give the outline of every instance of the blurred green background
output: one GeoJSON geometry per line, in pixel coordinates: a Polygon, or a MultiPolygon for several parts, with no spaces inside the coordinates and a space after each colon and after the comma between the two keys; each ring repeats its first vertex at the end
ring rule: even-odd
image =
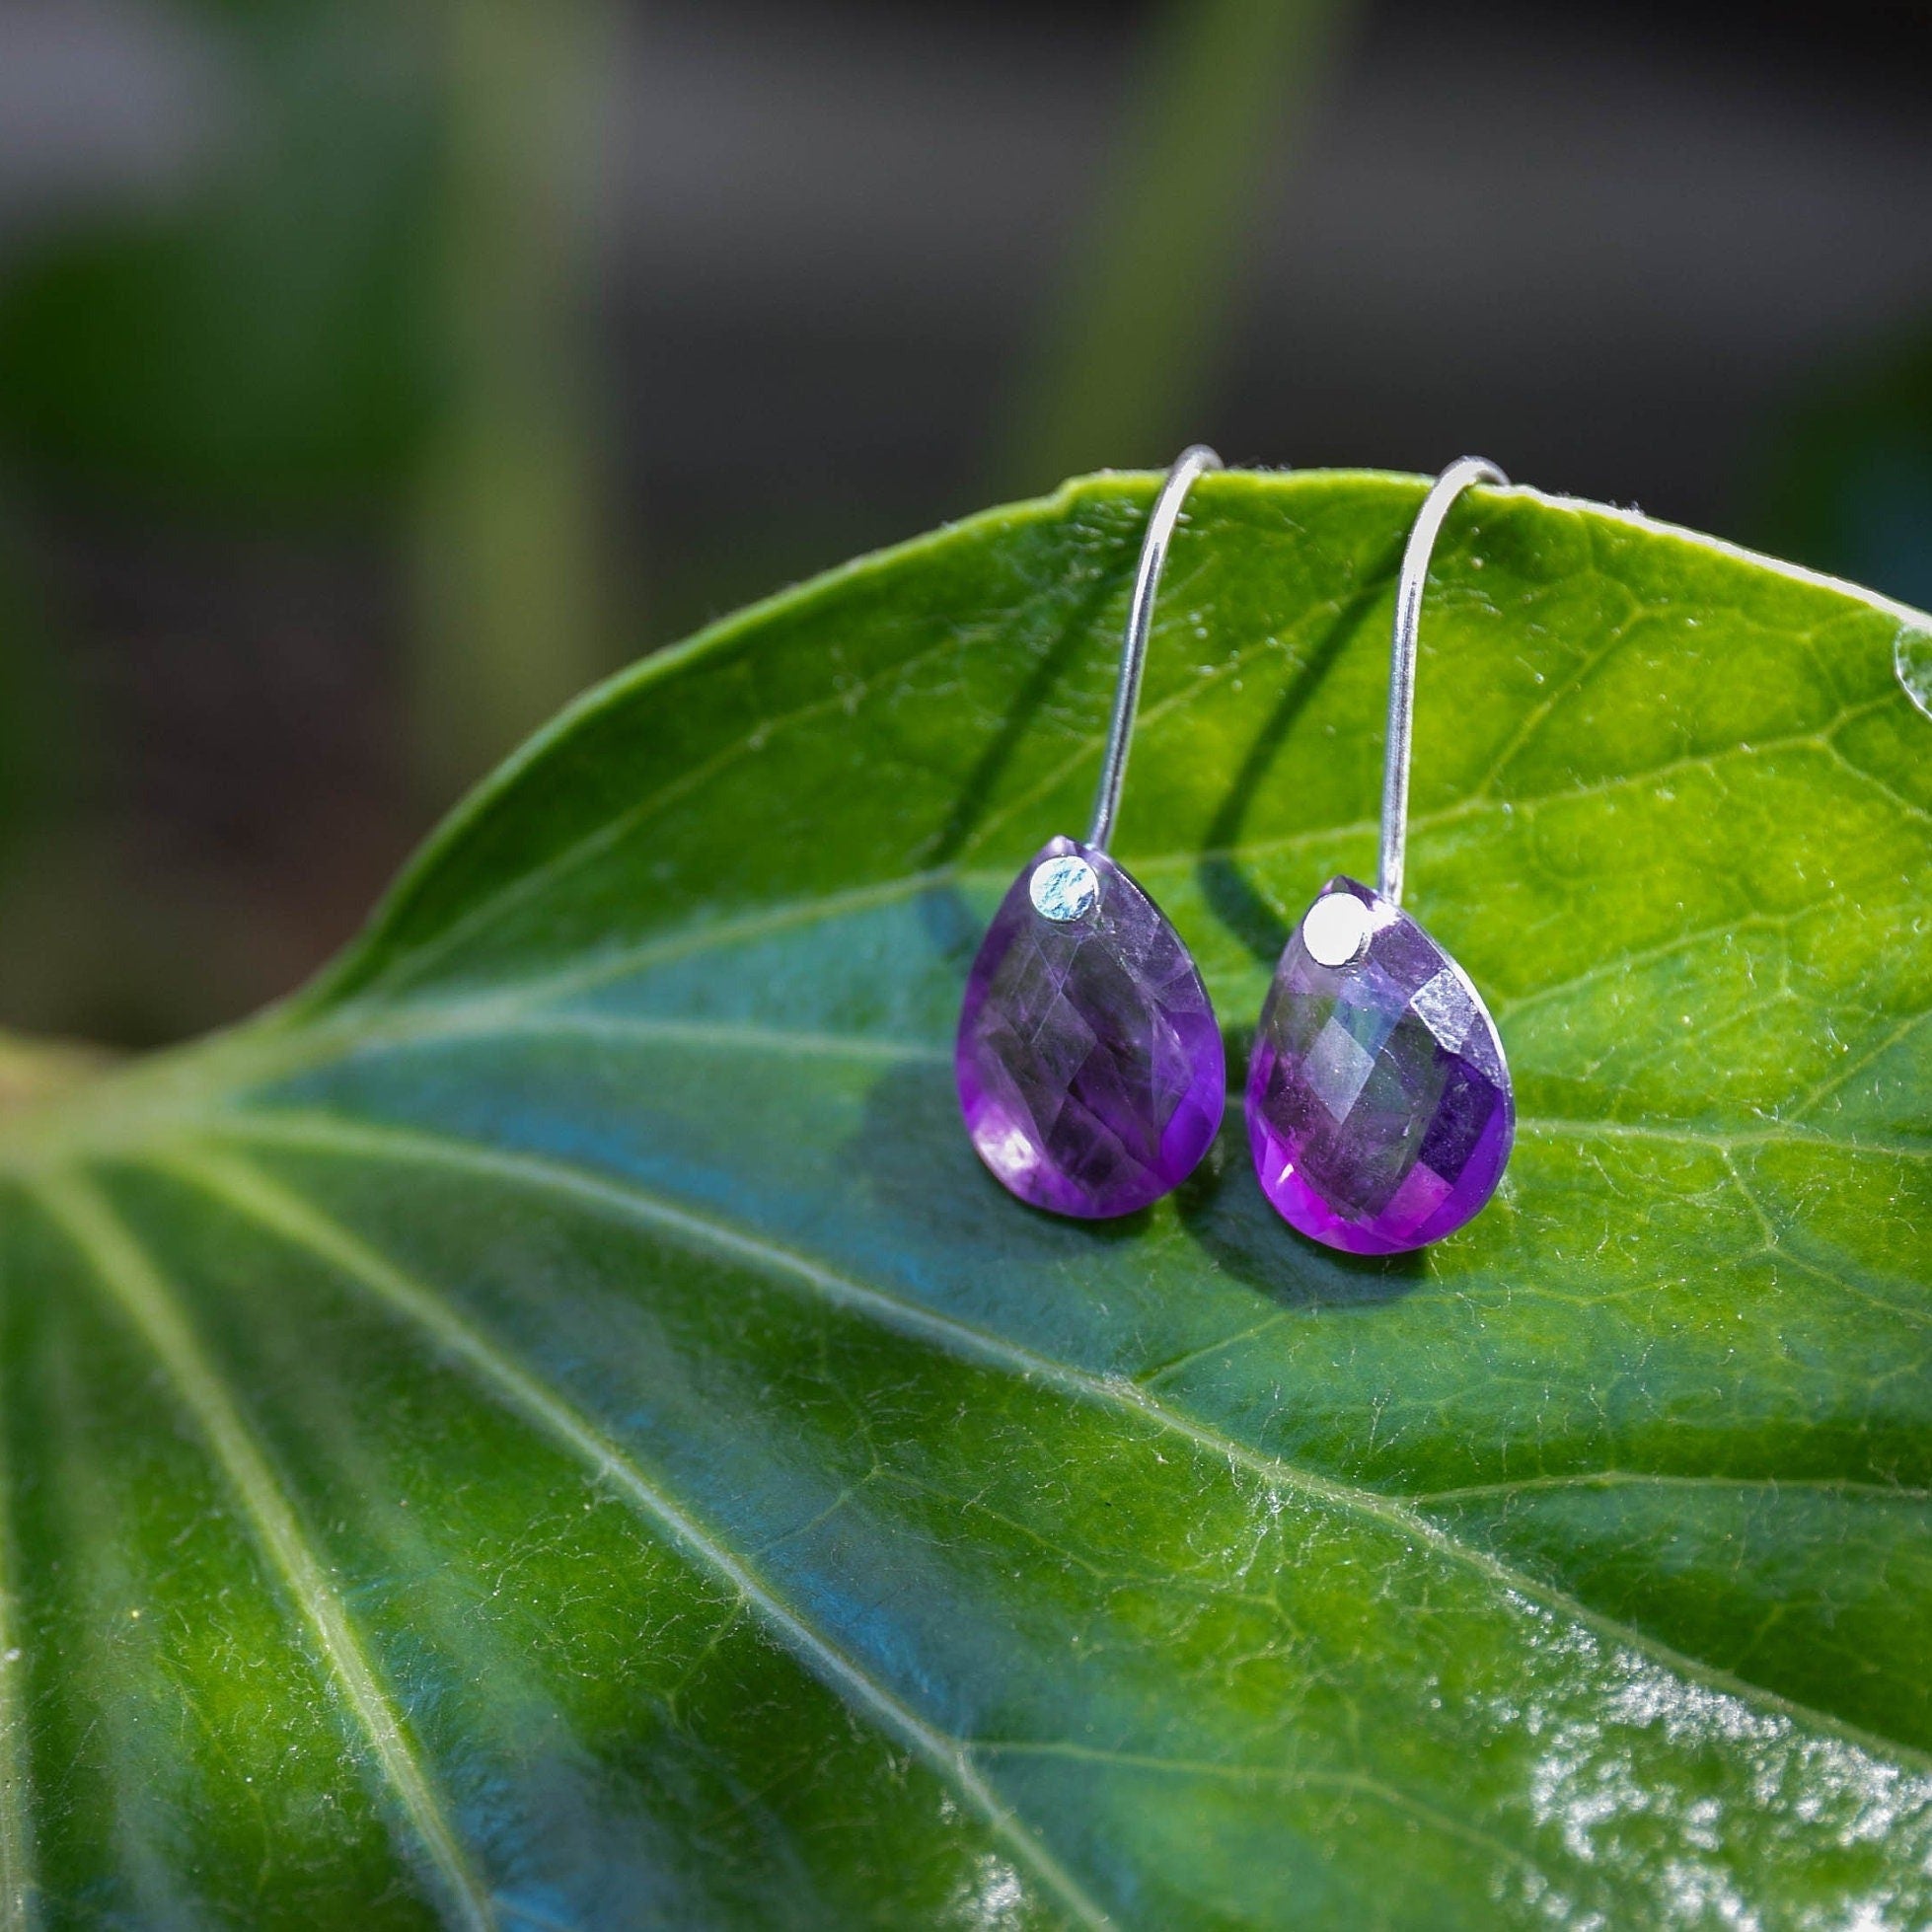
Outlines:
{"type": "Polygon", "coordinates": [[[1198,435],[1237,462],[1435,467],[1476,448],[1527,483],[1640,505],[1932,604],[1932,8],[1889,4],[1532,6],[1513,0],[1159,0],[1159,4],[676,0],[0,0],[0,1024],[142,1047],[234,1017],[294,985],[345,938],[403,856],[462,788],[588,680],[800,573],[1086,467],[1156,465],[1198,435]]]}

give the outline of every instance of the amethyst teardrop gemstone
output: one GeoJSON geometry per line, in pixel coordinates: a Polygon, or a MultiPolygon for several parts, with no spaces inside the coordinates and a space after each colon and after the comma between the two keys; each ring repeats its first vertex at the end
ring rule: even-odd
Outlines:
{"type": "Polygon", "coordinates": [[[1059,836],[1030,860],[1001,903],[970,972],[959,1024],[955,1061],[959,1097],[968,1131],[984,1163],[1010,1192],[1035,1206],[1077,1218],[1102,1218],[1132,1213],[1170,1191],[1193,1170],[1217,1136],[1226,1099],[1226,1054],[1206,989],[1185,944],[1136,881],[1104,853],[1059,836]]]}
{"type": "Polygon", "coordinates": [[[1514,1095],[1496,1024],[1467,976],[1413,919],[1370,888],[1346,877],[1330,881],[1289,940],[1262,1011],[1251,1060],[1245,1108],[1256,1173],[1269,1200],[1295,1228],[1332,1247],[1364,1255],[1400,1252],[1437,1240],[1462,1226],[1490,1200],[1510,1156],[1515,1127],[1514,1095]]]}

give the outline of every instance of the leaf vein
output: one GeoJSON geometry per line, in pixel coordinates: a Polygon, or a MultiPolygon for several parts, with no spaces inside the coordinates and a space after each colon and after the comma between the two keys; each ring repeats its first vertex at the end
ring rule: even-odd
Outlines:
{"type": "MultiPolygon", "coordinates": [[[[538,1000],[559,983],[582,991],[668,958],[691,957],[758,932],[808,925],[854,905],[890,904],[929,887],[980,880],[1003,885],[1006,874],[995,868],[949,867],[875,882],[682,932],[669,933],[611,955],[576,974],[533,977],[490,996],[492,1002],[521,995],[538,1000]]],[[[1691,770],[1714,771],[1720,762],[1789,749],[1813,749],[1844,762],[1825,734],[1894,701],[1890,693],[1844,709],[1825,726],[1789,736],[1716,748],[1593,782],[1513,798],[1477,796],[1410,817],[1411,836],[1450,827],[1477,817],[1532,812],[1542,806],[1605,796],[1691,770]]],[[[525,897],[562,869],[576,848],[620,834],[661,795],[656,793],[603,823],[562,853],[488,895],[469,914],[372,979],[340,1009],[344,1013],[382,1003],[384,993],[421,977],[421,970],[455,947],[483,914],[525,897]]],[[[1137,862],[1136,871],[1146,875],[1219,858],[1262,858],[1374,832],[1375,821],[1359,820],[1303,829],[1269,841],[1250,841],[1237,848],[1155,855],[1137,862]]],[[[834,694],[823,705],[843,704],[846,694],[834,694]]]]}
{"type": "Polygon", "coordinates": [[[1774,1495],[1789,1492],[1916,1505],[1932,1503],[1932,1489],[1878,1482],[1856,1478],[1704,1475],[1614,1469],[1570,1472],[1464,1485],[1436,1491],[1408,1493],[1406,1501],[1425,1509],[1468,1501],[1573,1490],[1605,1490],[1652,1487],[1672,1491],[1763,1491],[1774,1495]]]}
{"type": "Polygon", "coordinates": [[[667,1493],[567,1399],[510,1359],[489,1337],[368,1244],[245,1162],[206,1153],[155,1161],[295,1245],[304,1247],[366,1288],[464,1362],[530,1421],[624,1495],[665,1533],[722,1580],[787,1643],[942,1774],[1085,1925],[1102,1929],[1112,1922],[971,1763],[971,1744],[932,1725],[855,1658],[782,1600],[758,1573],[667,1493]]]}
{"type": "Polygon", "coordinates": [[[324,1659],[354,1713],[399,1805],[432,1862],[462,1924],[486,1932],[498,1923],[487,1886],[473,1868],[407,1735],[404,1720],[383,1685],[273,1470],[222,1384],[170,1290],[135,1238],[92,1184],[70,1170],[38,1182],[37,1197],[88,1263],[95,1277],[148,1345],[197,1424],[251,1520],[259,1542],[320,1645],[324,1659]]]}
{"type": "Polygon", "coordinates": [[[1095,1374],[847,1276],[803,1254],[669,1202],[628,1180],[605,1178],[582,1167],[414,1129],[359,1126],[291,1111],[251,1113],[208,1125],[210,1136],[367,1159],[390,1156],[485,1174],[574,1198],[600,1209],[658,1226],[691,1244],[737,1256],[770,1278],[794,1280],[839,1304],[868,1313],[896,1332],[928,1341],[948,1354],[1035,1380],[1082,1403],[1112,1409],[1182,1439],[1276,1490],[1390,1528],[1525,1600],[1537,1602],[1690,1678],[1932,1770],[1932,1754],[1890,1738],[1880,1738],[1679,1651],[1458,1537],[1401,1498],[1326,1477],[1239,1442],[1121,1377],[1095,1374]]]}

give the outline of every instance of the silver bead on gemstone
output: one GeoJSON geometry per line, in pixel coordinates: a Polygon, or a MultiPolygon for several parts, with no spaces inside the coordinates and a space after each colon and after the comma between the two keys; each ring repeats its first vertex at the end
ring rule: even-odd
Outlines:
{"type": "Polygon", "coordinates": [[[1099,895],[1099,882],[1093,867],[1078,855],[1062,855],[1045,860],[1032,871],[1029,894],[1034,908],[1048,920],[1063,924],[1080,920],[1094,908],[1099,895]]]}
{"type": "Polygon", "coordinates": [[[1302,919],[1301,941],[1312,960],[1324,967],[1335,970],[1352,962],[1361,954],[1370,933],[1369,908],[1348,891],[1335,891],[1318,898],[1302,919]]]}

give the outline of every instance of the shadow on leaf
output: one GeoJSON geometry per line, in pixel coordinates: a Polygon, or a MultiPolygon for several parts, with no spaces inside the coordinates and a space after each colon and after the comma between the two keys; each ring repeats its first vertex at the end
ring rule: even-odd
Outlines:
{"type": "MultiPolygon", "coordinates": [[[[1137,553],[1128,551],[1117,567],[1103,571],[1073,611],[1020,686],[1000,724],[974,764],[930,845],[925,862],[936,869],[958,858],[986,811],[997,786],[1048,697],[1064,680],[1082,647],[1089,641],[1100,614],[1121,589],[1137,553]]],[[[1056,831],[1071,829],[1052,827],[1029,845],[1029,851],[1056,831]]]]}
{"type": "Polygon", "coordinates": [[[1401,545],[1398,540],[1364,586],[1343,604],[1254,739],[1208,829],[1198,871],[1204,896],[1219,918],[1264,966],[1274,966],[1294,929],[1242,872],[1234,857],[1254,793],[1273,763],[1282,745],[1320,689],[1352,638],[1386,592],[1399,562],[1401,545]]]}
{"type": "MultiPolygon", "coordinates": [[[[1175,1193],[1175,1206],[1190,1236],[1221,1269],[1285,1307],[1305,1308],[1378,1305],[1402,1299],[1428,1276],[1427,1258],[1420,1253],[1378,1257],[1350,1255],[1328,1249],[1292,1229],[1269,1205],[1254,1176],[1240,1095],[1231,1092],[1221,1132],[1204,1162],[1175,1193]]],[[[1245,1060],[1229,1054],[1230,1069],[1241,1069],[1245,1060]]]]}
{"type": "MultiPolygon", "coordinates": [[[[978,1160],[964,1131],[949,1067],[915,1064],[890,1071],[873,1084],[850,1156],[863,1165],[865,1188],[885,1222],[920,1227],[923,1241],[955,1256],[971,1252],[1049,1264],[1135,1245],[1158,1234],[1159,1207],[1107,1221],[1078,1221],[1031,1208],[1007,1194],[978,1160]]],[[[1205,1161],[1172,1197],[1185,1235],[1221,1272],[1285,1308],[1368,1306],[1397,1300],[1427,1277],[1424,1256],[1355,1257],[1323,1249],[1289,1228],[1270,1208],[1254,1181],[1239,1101],[1231,1099],[1227,1117],[1205,1161]]]]}

